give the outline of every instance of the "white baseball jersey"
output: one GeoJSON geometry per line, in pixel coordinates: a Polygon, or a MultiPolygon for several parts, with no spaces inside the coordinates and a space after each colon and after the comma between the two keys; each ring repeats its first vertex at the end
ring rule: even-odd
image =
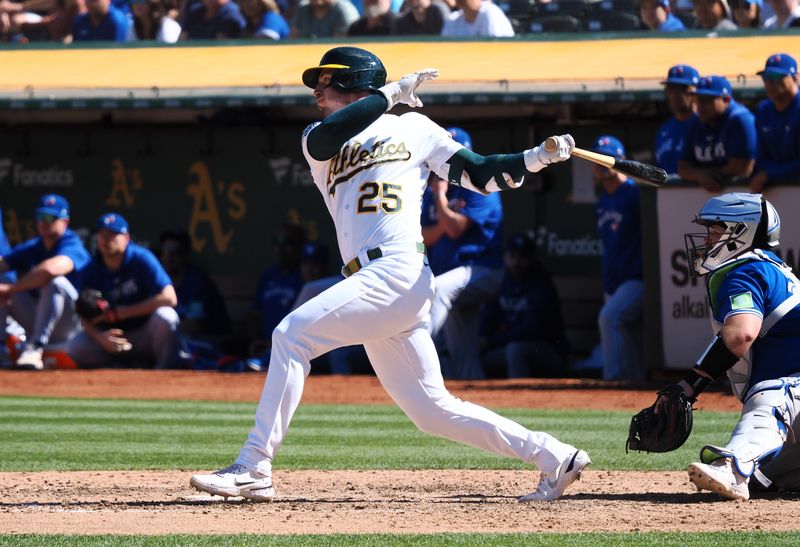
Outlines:
{"type": "Polygon", "coordinates": [[[335,225],[340,252],[344,263],[377,246],[413,250],[417,242],[422,242],[420,221],[422,197],[430,172],[434,171],[446,178],[445,163],[463,146],[451,138],[448,132],[423,115],[415,113],[407,113],[401,116],[385,114],[345,144],[337,155],[326,161],[315,160],[309,153],[307,147],[307,134],[320,123],[311,124],[304,132],[302,142],[303,152],[310,166],[314,182],[321,192],[335,225]]]}

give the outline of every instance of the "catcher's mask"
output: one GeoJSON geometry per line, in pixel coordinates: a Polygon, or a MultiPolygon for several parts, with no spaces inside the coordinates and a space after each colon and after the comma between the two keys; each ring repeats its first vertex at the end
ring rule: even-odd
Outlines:
{"type": "Polygon", "coordinates": [[[324,54],[318,66],[308,68],[303,72],[302,81],[307,87],[315,89],[322,71],[327,68],[332,70],[330,85],[340,92],[347,93],[367,90],[375,92],[386,83],[386,69],[378,57],[369,51],[355,47],[344,46],[333,48],[324,54]]]}
{"type": "Polygon", "coordinates": [[[772,249],[778,247],[780,234],[780,219],[776,210],[761,194],[729,193],[709,199],[696,216],[694,223],[706,227],[705,233],[688,233],[684,235],[687,253],[693,275],[700,276],[710,273],[729,261],[755,248],[772,249]]]}

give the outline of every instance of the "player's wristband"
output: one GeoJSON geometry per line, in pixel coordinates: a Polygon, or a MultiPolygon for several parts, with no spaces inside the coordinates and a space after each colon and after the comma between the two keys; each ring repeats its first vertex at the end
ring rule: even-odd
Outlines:
{"type": "Polygon", "coordinates": [[[712,381],[712,379],[701,375],[697,372],[697,368],[695,367],[689,370],[687,374],[683,379],[692,389],[692,397],[697,397],[712,381]]]}
{"type": "Polygon", "coordinates": [[[718,334],[697,361],[696,368],[704,372],[713,379],[718,378],[738,362],[739,357],[732,353],[723,340],[718,334]]]}
{"type": "Polygon", "coordinates": [[[523,157],[526,169],[531,173],[535,173],[541,170],[547,166],[540,160],[538,152],[540,147],[536,146],[536,147],[523,151],[523,157]]]}

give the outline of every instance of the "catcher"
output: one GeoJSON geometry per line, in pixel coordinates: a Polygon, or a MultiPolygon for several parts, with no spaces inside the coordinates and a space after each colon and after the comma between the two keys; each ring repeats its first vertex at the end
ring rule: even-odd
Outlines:
{"type": "Polygon", "coordinates": [[[760,194],[730,193],[710,199],[703,207],[694,222],[706,228],[705,232],[684,235],[693,273],[707,276],[708,297],[711,305],[714,339],[682,381],[660,391],[656,403],[633,417],[627,446],[635,450],[662,452],[673,450],[683,444],[691,430],[691,403],[716,378],[727,372],[734,393],[743,403],[742,415],[725,447],[706,445],[700,451],[700,462],[689,464],[689,479],[701,490],[709,490],[726,499],[749,500],[750,489],[765,488],[800,491],[800,450],[794,434],[800,402],[800,282],[787,265],[772,252],[779,244],[780,220],[775,208],[760,194]]]}

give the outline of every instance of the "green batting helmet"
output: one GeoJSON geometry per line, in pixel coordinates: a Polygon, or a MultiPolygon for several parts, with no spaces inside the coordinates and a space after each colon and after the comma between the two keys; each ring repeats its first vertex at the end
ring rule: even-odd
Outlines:
{"type": "Polygon", "coordinates": [[[367,90],[375,92],[386,83],[386,70],[379,58],[371,52],[360,48],[346,46],[333,48],[324,54],[318,66],[309,68],[304,71],[302,77],[303,83],[310,88],[316,88],[320,74],[325,69],[332,69],[331,84],[336,90],[346,93],[367,90]]]}

